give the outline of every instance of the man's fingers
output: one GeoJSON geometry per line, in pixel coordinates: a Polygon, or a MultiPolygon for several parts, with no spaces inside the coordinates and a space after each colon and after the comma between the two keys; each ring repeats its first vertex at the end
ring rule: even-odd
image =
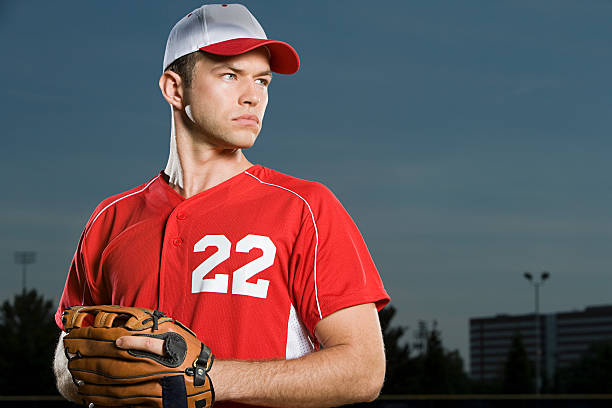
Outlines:
{"type": "Polygon", "coordinates": [[[126,349],[132,349],[150,352],[156,354],[160,355],[164,355],[164,340],[160,339],[143,336],[123,336],[116,339],[115,343],[119,348],[126,349]]]}

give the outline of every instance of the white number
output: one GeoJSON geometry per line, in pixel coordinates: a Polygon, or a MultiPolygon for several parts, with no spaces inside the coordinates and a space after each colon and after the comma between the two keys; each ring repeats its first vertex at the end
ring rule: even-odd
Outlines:
{"type": "Polygon", "coordinates": [[[236,247],[236,251],[246,253],[250,252],[254,248],[260,248],[263,252],[262,256],[254,260],[240,268],[233,273],[232,292],[234,294],[244,295],[261,298],[266,298],[269,284],[269,280],[258,279],[256,283],[247,282],[247,280],[262,271],[273,265],[275,257],[276,249],[272,241],[268,237],[255,235],[248,235],[238,242],[236,247]]]}
{"type": "Polygon", "coordinates": [[[216,274],[214,278],[204,278],[210,271],[230,257],[231,242],[223,235],[207,235],[197,242],[194,246],[194,252],[204,252],[208,247],[213,246],[219,250],[212,255],[198,266],[192,273],[192,293],[206,292],[223,293],[227,293],[228,289],[228,274],[216,274]]]}
{"type": "MultiPolygon", "coordinates": [[[[236,246],[236,252],[249,253],[252,249],[257,248],[262,250],[262,256],[250,262],[233,272],[232,277],[232,294],[243,295],[260,298],[266,298],[269,284],[269,280],[257,279],[256,283],[246,282],[253,276],[273,265],[277,249],[269,237],[249,234],[238,242],[236,246]]],[[[231,243],[224,235],[206,235],[194,245],[194,252],[203,252],[209,247],[213,246],[217,248],[217,252],[212,255],[198,266],[192,273],[192,293],[208,292],[219,293],[228,293],[228,274],[216,273],[214,278],[205,278],[214,268],[230,257],[231,243]]]]}

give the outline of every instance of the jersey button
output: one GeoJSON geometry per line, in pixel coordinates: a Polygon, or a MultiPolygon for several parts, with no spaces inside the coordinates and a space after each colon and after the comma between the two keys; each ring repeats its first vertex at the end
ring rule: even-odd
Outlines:
{"type": "Polygon", "coordinates": [[[176,218],[179,220],[183,220],[187,218],[185,213],[181,212],[179,212],[178,214],[177,212],[176,218]]]}
{"type": "Polygon", "coordinates": [[[173,245],[178,246],[179,246],[183,243],[183,239],[179,238],[174,238],[172,241],[173,245]]]}

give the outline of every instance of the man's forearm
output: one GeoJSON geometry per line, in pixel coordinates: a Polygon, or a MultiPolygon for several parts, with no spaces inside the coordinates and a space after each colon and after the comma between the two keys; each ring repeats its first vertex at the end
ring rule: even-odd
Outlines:
{"type": "Polygon", "coordinates": [[[58,390],[63,397],[74,402],[79,402],[78,399],[77,389],[68,370],[68,360],[64,352],[63,338],[67,333],[62,332],[59,337],[58,343],[56,348],[54,357],[53,368],[56,379],[56,385],[58,390]]]}
{"type": "Polygon", "coordinates": [[[335,406],[357,402],[370,401],[376,398],[380,391],[384,377],[384,361],[365,362],[347,345],[337,345],[294,360],[281,360],[253,362],[221,360],[214,363],[210,373],[217,400],[231,400],[255,405],[278,406],[315,407],[335,406]]]}
{"type": "MultiPolygon", "coordinates": [[[[278,407],[328,407],[374,400],[379,393],[384,379],[385,369],[384,345],[375,304],[369,303],[345,308],[323,318],[315,327],[315,335],[323,349],[293,360],[244,361],[226,360],[216,360],[209,373],[217,402],[230,400],[255,405],[278,407]]],[[[116,340],[117,347],[128,350],[139,350],[160,355],[164,355],[164,339],[140,336],[123,336],[116,340]]]]}

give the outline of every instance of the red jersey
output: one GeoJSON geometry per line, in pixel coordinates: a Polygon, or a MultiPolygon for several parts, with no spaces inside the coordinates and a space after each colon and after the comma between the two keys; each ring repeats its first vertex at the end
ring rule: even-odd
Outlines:
{"type": "Polygon", "coordinates": [[[163,172],[142,186],[104,200],[93,213],[83,232],[73,259],[56,316],[57,325],[62,329],[61,314],[66,307],[77,304],[111,304],[158,309],[188,326],[210,347],[218,358],[248,360],[278,358],[296,358],[316,349],[318,344],[313,334],[317,322],[328,315],[343,308],[365,303],[375,303],[379,311],[389,300],[373,261],[355,224],[334,195],[321,184],[297,179],[261,166],[256,165],[220,184],[185,200],[171,188],[163,172]]]}

